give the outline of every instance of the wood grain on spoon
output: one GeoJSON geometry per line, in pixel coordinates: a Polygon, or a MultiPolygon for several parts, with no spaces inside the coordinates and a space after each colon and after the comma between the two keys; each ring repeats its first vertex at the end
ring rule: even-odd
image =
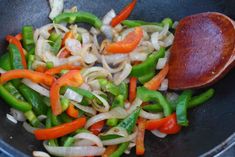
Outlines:
{"type": "Polygon", "coordinates": [[[206,86],[210,85],[216,81],[232,68],[235,57],[235,29],[234,22],[228,17],[222,14],[213,12],[211,13],[203,13],[190,16],[186,17],[180,21],[176,29],[175,38],[171,50],[171,54],[169,62],[169,67],[170,65],[168,76],[170,89],[178,89],[197,88],[206,86]]]}

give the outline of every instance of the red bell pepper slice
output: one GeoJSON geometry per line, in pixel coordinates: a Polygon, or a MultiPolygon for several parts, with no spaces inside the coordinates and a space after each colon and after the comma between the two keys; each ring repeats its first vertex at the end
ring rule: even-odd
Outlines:
{"type": "Polygon", "coordinates": [[[86,122],[86,118],[84,117],[80,118],[79,118],[71,122],[60,125],[50,128],[42,129],[38,129],[34,131],[34,134],[37,140],[46,140],[55,139],[66,135],[71,133],[84,126],[86,122]]]}
{"type": "Polygon", "coordinates": [[[136,96],[137,81],[137,78],[135,77],[131,77],[130,79],[129,94],[129,102],[133,102],[135,100],[136,96]]]}
{"type": "Polygon", "coordinates": [[[46,74],[53,75],[60,73],[62,70],[79,70],[82,68],[79,66],[75,66],[70,64],[66,64],[64,65],[58,66],[50,69],[45,72],[46,74]]]}
{"type": "Polygon", "coordinates": [[[137,0],[132,0],[132,2],[125,7],[117,16],[113,18],[111,22],[111,26],[114,27],[120,23],[124,20],[127,19],[127,18],[131,13],[135,6],[137,2],[137,0]]]}
{"type": "Polygon", "coordinates": [[[132,51],[137,47],[141,40],[143,36],[143,29],[140,27],[136,27],[133,31],[128,34],[127,35],[124,40],[109,44],[108,46],[107,44],[106,50],[108,54],[117,53],[128,53],[132,51]]]}
{"type": "Polygon", "coordinates": [[[0,79],[0,83],[3,84],[13,79],[18,79],[25,78],[29,79],[34,82],[36,83],[40,83],[44,84],[48,86],[51,86],[52,84],[55,79],[53,76],[39,72],[23,69],[17,69],[15,70],[11,70],[6,72],[2,74],[1,75],[0,79]]]}
{"type": "Polygon", "coordinates": [[[73,34],[70,30],[69,32],[66,32],[62,40],[62,46],[64,46],[67,39],[72,38],[74,38],[73,34]]]}
{"type": "Polygon", "coordinates": [[[21,44],[19,40],[13,36],[9,35],[8,36],[7,34],[6,39],[9,43],[13,44],[17,47],[19,51],[21,56],[22,64],[23,65],[25,69],[27,69],[27,65],[25,56],[22,45],[21,44]]]}
{"type": "Polygon", "coordinates": [[[83,80],[79,70],[71,70],[53,83],[50,90],[50,101],[52,109],[52,111],[54,115],[58,115],[62,113],[62,108],[60,102],[60,96],[59,91],[60,93],[60,88],[63,86],[73,86],[77,87],[81,85],[83,82],[83,80]]]}
{"type": "Polygon", "coordinates": [[[181,126],[177,124],[176,114],[174,114],[176,113],[172,114],[162,119],[156,120],[150,120],[146,122],[146,129],[149,130],[157,130],[157,128],[160,132],[168,134],[174,134],[178,133],[181,129],[181,126]]]}
{"type": "Polygon", "coordinates": [[[104,119],[103,121],[100,121],[94,124],[90,127],[90,130],[93,134],[98,135],[101,131],[103,128],[105,124],[105,123],[104,119]]]}
{"type": "Polygon", "coordinates": [[[22,33],[17,33],[19,34],[15,35],[15,38],[20,41],[21,39],[22,41],[23,35],[22,37],[22,33]]]}
{"type": "Polygon", "coordinates": [[[142,118],[141,117],[138,121],[138,130],[136,140],[136,155],[143,155],[145,151],[144,142],[145,130],[146,120],[142,118]]]}
{"type": "Polygon", "coordinates": [[[73,104],[70,104],[66,111],[67,115],[68,115],[73,118],[78,118],[79,112],[77,109],[76,110],[73,104]]]}
{"type": "Polygon", "coordinates": [[[71,55],[71,52],[65,48],[59,55],[58,57],[61,58],[66,58],[71,55]]]}

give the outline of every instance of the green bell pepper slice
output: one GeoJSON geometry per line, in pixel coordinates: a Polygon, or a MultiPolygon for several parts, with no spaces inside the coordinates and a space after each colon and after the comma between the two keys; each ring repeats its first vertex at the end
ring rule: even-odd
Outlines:
{"type": "Polygon", "coordinates": [[[64,22],[72,24],[73,23],[78,22],[82,22],[90,24],[95,27],[99,29],[100,29],[102,25],[102,21],[96,16],[93,14],[87,12],[79,11],[78,12],[70,13],[65,13],[65,12],[57,16],[53,19],[54,23],[60,23],[64,22]]]}
{"type": "Polygon", "coordinates": [[[7,71],[11,70],[10,55],[9,53],[4,53],[0,58],[0,67],[5,70],[7,71]]]}

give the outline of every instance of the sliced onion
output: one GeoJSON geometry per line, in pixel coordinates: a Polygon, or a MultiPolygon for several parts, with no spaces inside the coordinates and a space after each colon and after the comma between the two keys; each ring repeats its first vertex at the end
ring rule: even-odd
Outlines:
{"type": "Polygon", "coordinates": [[[158,130],[152,130],[151,132],[156,136],[160,138],[164,138],[168,135],[167,134],[163,133],[158,130]]]}
{"type": "Polygon", "coordinates": [[[49,92],[50,91],[45,88],[35,83],[30,80],[26,79],[23,79],[22,82],[29,87],[42,95],[47,96],[45,97],[49,97],[50,96],[49,92]]]}
{"type": "Polygon", "coordinates": [[[171,32],[163,41],[164,45],[164,47],[168,47],[168,46],[172,45],[174,38],[174,36],[171,32]]]}
{"type": "Polygon", "coordinates": [[[64,0],[49,0],[50,5],[51,9],[51,11],[49,15],[49,18],[52,20],[63,11],[64,0]]]}
{"type": "Polygon", "coordinates": [[[94,45],[98,50],[100,48],[99,41],[98,43],[97,35],[93,35],[93,41],[94,45]]]}
{"type": "Polygon", "coordinates": [[[111,73],[115,73],[121,71],[123,68],[125,64],[125,62],[122,62],[119,66],[115,68],[111,68],[107,63],[105,59],[104,55],[101,55],[101,58],[103,67],[111,73]]]}
{"type": "Polygon", "coordinates": [[[169,60],[170,54],[170,49],[168,49],[165,53],[165,54],[164,58],[168,58],[166,59],[169,60]]]}
{"type": "Polygon", "coordinates": [[[152,34],[151,37],[151,42],[153,46],[155,49],[155,50],[159,50],[160,49],[159,40],[159,32],[156,32],[152,34]]]}
{"type": "Polygon", "coordinates": [[[92,90],[100,90],[100,88],[101,88],[98,80],[91,80],[93,81],[89,81],[88,83],[90,86],[92,90]]]}
{"type": "Polygon", "coordinates": [[[163,30],[163,27],[155,25],[142,25],[144,26],[140,26],[148,33],[159,32],[163,30]]]}
{"type": "Polygon", "coordinates": [[[90,42],[90,36],[88,32],[83,33],[81,34],[82,40],[82,44],[89,44],[90,42]]]}
{"type": "Polygon", "coordinates": [[[80,103],[82,101],[83,97],[83,96],[70,89],[67,89],[64,95],[65,97],[76,102],[80,103]]]}
{"type": "Polygon", "coordinates": [[[131,149],[136,146],[135,142],[130,142],[129,146],[128,147],[124,153],[126,154],[130,154],[131,149]]]}
{"type": "Polygon", "coordinates": [[[122,72],[118,73],[117,72],[114,76],[114,79],[113,80],[116,85],[118,85],[124,80],[128,77],[132,69],[132,66],[128,63],[124,65],[126,66],[124,67],[122,72]]]}
{"type": "Polygon", "coordinates": [[[59,146],[49,146],[45,140],[43,143],[43,144],[46,150],[51,154],[57,156],[68,156],[72,157],[83,156],[99,156],[103,154],[105,150],[105,148],[104,147],[90,146],[67,147],[59,146]]]}
{"type": "Polygon", "coordinates": [[[132,61],[142,61],[146,60],[148,54],[147,53],[143,53],[134,51],[135,52],[132,52],[129,54],[131,62],[132,61]]]}
{"type": "Polygon", "coordinates": [[[71,102],[72,104],[78,108],[86,113],[90,114],[91,115],[95,115],[96,113],[96,109],[95,111],[92,107],[86,106],[81,105],[74,102],[71,102]]]}
{"type": "Polygon", "coordinates": [[[6,117],[7,119],[15,124],[17,124],[17,120],[11,115],[10,114],[6,114],[6,117]]]}
{"type": "Polygon", "coordinates": [[[81,49],[81,44],[78,40],[74,39],[69,39],[71,38],[67,39],[65,42],[65,46],[67,50],[68,49],[72,54],[73,55],[78,55],[81,49]]]}
{"type": "Polygon", "coordinates": [[[105,112],[109,111],[110,106],[106,100],[104,98],[93,92],[93,94],[102,104],[102,106],[100,106],[94,99],[92,105],[94,109],[100,112],[105,112]]]}
{"type": "Polygon", "coordinates": [[[90,31],[93,35],[97,35],[100,34],[100,31],[93,27],[91,27],[90,31]]]}
{"type": "Polygon", "coordinates": [[[20,121],[22,122],[26,120],[23,112],[20,111],[13,108],[11,108],[10,111],[11,115],[13,116],[15,120],[20,121]]]}
{"type": "Polygon", "coordinates": [[[0,68],[0,73],[2,74],[6,72],[4,69],[0,68]]]}
{"type": "Polygon", "coordinates": [[[80,133],[74,136],[75,139],[85,139],[91,141],[99,147],[103,147],[103,145],[100,139],[100,138],[95,135],[91,133],[87,133],[83,132],[85,133],[80,133]]]}
{"type": "Polygon", "coordinates": [[[47,118],[47,116],[45,115],[40,115],[37,117],[39,121],[41,121],[47,118]]]}
{"type": "Polygon", "coordinates": [[[121,32],[123,28],[124,27],[120,24],[119,24],[115,26],[114,29],[116,32],[121,32]]]}
{"type": "Polygon", "coordinates": [[[173,29],[177,29],[176,28],[179,22],[177,21],[175,21],[172,26],[173,29]]]}
{"type": "Polygon", "coordinates": [[[46,64],[43,62],[36,60],[35,60],[32,65],[32,68],[35,69],[38,67],[43,66],[41,67],[46,67],[46,64]]]}
{"type": "Polygon", "coordinates": [[[167,58],[160,58],[157,63],[156,68],[157,70],[164,69],[162,68],[166,65],[167,61],[167,58]]]}
{"type": "Polygon", "coordinates": [[[31,126],[31,125],[26,122],[25,123],[24,121],[23,126],[27,132],[32,133],[33,134],[35,130],[39,129],[37,128],[35,128],[31,126]]]}
{"type": "Polygon", "coordinates": [[[45,152],[41,151],[33,151],[33,157],[50,157],[50,155],[45,152]]]}
{"type": "Polygon", "coordinates": [[[166,91],[168,88],[168,79],[164,79],[161,84],[160,89],[159,87],[159,91],[166,91]]]}
{"type": "Polygon", "coordinates": [[[103,24],[108,25],[109,25],[112,20],[116,15],[115,11],[112,9],[108,12],[107,13],[103,18],[102,20],[103,24]]]}
{"type": "Polygon", "coordinates": [[[88,53],[84,56],[84,60],[87,64],[91,64],[96,62],[97,61],[97,57],[93,54],[92,53],[88,53]]]}
{"type": "Polygon", "coordinates": [[[102,33],[103,32],[107,39],[112,40],[113,38],[113,31],[111,26],[107,25],[103,25],[101,28],[102,33]]]}
{"type": "Polygon", "coordinates": [[[117,107],[113,109],[108,112],[102,113],[99,114],[90,118],[87,122],[85,126],[85,128],[89,128],[91,126],[95,123],[103,120],[113,118],[122,119],[128,116],[128,113],[124,109],[120,107],[117,107]]]}
{"type": "Polygon", "coordinates": [[[126,137],[122,137],[109,140],[106,140],[102,141],[103,145],[114,145],[122,143],[128,142],[132,140],[136,137],[137,133],[137,131],[134,132],[134,133],[126,137]]]}
{"type": "Polygon", "coordinates": [[[141,117],[147,119],[159,119],[163,117],[163,114],[161,113],[149,113],[141,109],[140,116],[141,117]]]}
{"type": "Polygon", "coordinates": [[[128,55],[126,54],[114,54],[112,55],[106,55],[104,56],[107,63],[107,64],[111,64],[115,65],[124,61],[128,59],[128,55]]]}
{"type": "Polygon", "coordinates": [[[132,106],[128,109],[127,113],[128,111],[128,114],[130,114],[139,107],[140,107],[143,101],[141,99],[137,98],[136,98],[131,105],[132,106]]]}
{"type": "Polygon", "coordinates": [[[160,39],[164,38],[167,34],[169,29],[169,24],[168,24],[164,25],[164,26],[160,33],[159,34],[159,39],[160,39]]]}
{"type": "Polygon", "coordinates": [[[88,78],[92,76],[93,78],[100,77],[107,77],[112,78],[111,72],[110,74],[106,69],[105,69],[101,67],[95,66],[93,67],[84,69],[81,73],[83,78],[84,78],[85,82],[87,82],[88,78]]]}
{"type": "Polygon", "coordinates": [[[118,135],[123,137],[127,137],[128,135],[128,134],[127,130],[122,127],[114,127],[112,128],[107,132],[104,134],[101,135],[118,135]]]}
{"type": "Polygon", "coordinates": [[[90,86],[86,83],[84,83],[78,88],[84,89],[90,91],[91,91],[91,90],[90,86]]]}
{"type": "Polygon", "coordinates": [[[80,141],[76,141],[74,144],[74,146],[90,146],[94,145],[94,142],[93,142],[89,140],[78,140],[80,141]]]}
{"type": "Polygon", "coordinates": [[[124,108],[127,109],[129,108],[131,104],[129,103],[131,102],[126,101],[124,105],[124,108]]]}

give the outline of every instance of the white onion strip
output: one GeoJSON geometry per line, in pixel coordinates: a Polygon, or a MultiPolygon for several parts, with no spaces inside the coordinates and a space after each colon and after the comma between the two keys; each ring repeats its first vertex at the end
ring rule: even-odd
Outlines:
{"type": "Polygon", "coordinates": [[[85,139],[91,141],[99,147],[103,147],[103,145],[100,139],[100,138],[95,135],[91,133],[80,133],[74,136],[75,139],[85,139]]]}
{"type": "Polygon", "coordinates": [[[109,140],[106,140],[102,141],[103,145],[114,145],[126,142],[133,140],[136,136],[137,134],[137,129],[135,132],[127,137],[122,137],[109,140]]]}
{"type": "Polygon", "coordinates": [[[81,110],[91,115],[95,115],[96,113],[96,109],[95,111],[92,107],[86,106],[81,105],[74,102],[71,102],[71,103],[81,110]]]}
{"type": "Polygon", "coordinates": [[[31,126],[31,125],[26,122],[24,122],[23,125],[24,129],[30,133],[32,133],[33,134],[36,129],[37,129],[39,128],[35,128],[31,126]]]}
{"type": "Polygon", "coordinates": [[[106,60],[104,56],[105,55],[101,55],[101,59],[103,67],[111,73],[115,73],[121,71],[123,68],[125,64],[125,62],[123,62],[116,68],[112,68],[108,65],[106,60]]]}
{"type": "Polygon", "coordinates": [[[105,150],[105,148],[104,147],[90,146],[85,146],[71,147],[55,146],[49,146],[44,140],[43,144],[46,150],[51,154],[57,156],[68,156],[72,157],[83,156],[99,156],[103,154],[105,150]]]}
{"type": "Polygon", "coordinates": [[[117,72],[114,76],[114,79],[113,80],[116,85],[118,85],[124,80],[128,77],[132,69],[132,66],[128,63],[129,64],[125,64],[125,66],[122,72],[118,73],[117,72]]]}
{"type": "Polygon", "coordinates": [[[163,133],[158,130],[152,130],[151,132],[156,136],[160,138],[164,138],[168,135],[167,134],[163,133]]]}
{"type": "Polygon", "coordinates": [[[20,111],[13,108],[11,108],[10,111],[11,115],[13,116],[15,120],[20,121],[22,122],[26,120],[24,115],[23,112],[20,111]]]}
{"type": "Polygon", "coordinates": [[[33,157],[50,157],[50,155],[45,152],[41,151],[33,151],[33,157]]]}
{"type": "Polygon", "coordinates": [[[113,109],[108,112],[102,113],[99,114],[90,118],[87,122],[85,126],[85,128],[89,128],[91,126],[95,123],[103,120],[113,118],[122,119],[128,116],[128,113],[124,109],[120,107],[117,107],[113,109]]]}
{"type": "Polygon", "coordinates": [[[4,69],[0,68],[0,73],[2,74],[6,72],[4,69]]]}
{"type": "Polygon", "coordinates": [[[10,114],[6,114],[6,117],[7,119],[15,124],[17,124],[17,120],[11,115],[10,114]]]}
{"type": "Polygon", "coordinates": [[[29,87],[42,95],[47,96],[45,97],[49,97],[50,93],[49,95],[49,90],[48,90],[45,88],[27,79],[23,79],[22,82],[29,87]]]}
{"type": "Polygon", "coordinates": [[[163,115],[162,113],[149,113],[141,109],[140,116],[141,117],[147,119],[160,119],[164,116],[163,115]]]}
{"type": "Polygon", "coordinates": [[[76,102],[80,103],[82,101],[83,97],[83,96],[68,88],[65,93],[64,96],[70,100],[76,101],[76,102]]]}
{"type": "Polygon", "coordinates": [[[98,103],[96,103],[95,99],[92,104],[92,105],[94,109],[100,112],[105,112],[109,111],[110,106],[106,100],[104,98],[93,92],[93,95],[99,100],[100,100],[103,105],[104,106],[100,106],[98,103]]]}

